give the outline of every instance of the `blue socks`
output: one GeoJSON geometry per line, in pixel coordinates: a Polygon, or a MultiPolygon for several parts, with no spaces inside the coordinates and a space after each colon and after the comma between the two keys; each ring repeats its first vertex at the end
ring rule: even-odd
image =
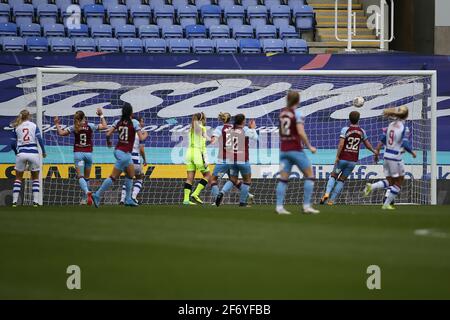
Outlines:
{"type": "Polygon", "coordinates": [[[219,193],[219,188],[217,184],[213,185],[212,184],[211,191],[211,195],[213,199],[215,199],[219,193]]]}
{"type": "Polygon", "coordinates": [[[228,180],[224,185],[221,190],[224,194],[230,192],[230,191],[233,187],[233,185],[234,185],[232,181],[228,180]]]}
{"type": "Polygon", "coordinates": [[[335,187],[336,179],[334,177],[330,176],[327,183],[326,187],[326,191],[325,193],[329,195],[333,189],[334,185],[335,187]]]}
{"type": "Polygon", "coordinates": [[[284,205],[284,201],[287,188],[287,181],[279,180],[277,184],[276,191],[276,205],[278,206],[282,206],[284,205]]]}
{"type": "Polygon", "coordinates": [[[247,203],[248,193],[249,193],[250,185],[246,184],[247,183],[242,183],[240,189],[240,203],[242,204],[247,203]]]}
{"type": "Polygon", "coordinates": [[[126,177],[125,180],[126,191],[126,195],[125,200],[127,201],[131,201],[131,195],[133,184],[133,179],[126,177]]]}
{"type": "Polygon", "coordinates": [[[343,181],[339,181],[337,182],[332,194],[331,195],[330,200],[334,202],[337,197],[342,190],[344,186],[344,182],[343,181]]]}
{"type": "Polygon", "coordinates": [[[113,181],[110,177],[106,179],[105,179],[102,184],[101,186],[96,193],[100,197],[104,191],[108,190],[113,183],[113,181]]]}
{"type": "Polygon", "coordinates": [[[311,205],[311,201],[313,190],[314,184],[313,180],[307,179],[304,182],[304,200],[303,202],[304,206],[309,206],[311,205]]]}
{"type": "Polygon", "coordinates": [[[84,193],[85,194],[87,194],[89,190],[88,188],[87,181],[83,178],[85,177],[81,177],[78,179],[80,187],[84,193]]]}

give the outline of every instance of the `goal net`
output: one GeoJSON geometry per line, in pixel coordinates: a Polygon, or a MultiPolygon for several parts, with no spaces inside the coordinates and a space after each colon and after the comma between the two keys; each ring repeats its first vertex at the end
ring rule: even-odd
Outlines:
{"type": "MultiPolygon", "coordinates": [[[[84,111],[90,122],[97,124],[99,120],[95,113],[98,107],[102,107],[109,125],[120,116],[122,103],[129,102],[133,107],[136,117],[143,117],[145,124],[144,130],[150,132],[145,144],[148,165],[144,169],[144,183],[137,200],[144,204],[177,204],[182,202],[183,185],[186,174],[184,161],[192,113],[205,112],[209,137],[214,128],[221,124],[217,117],[219,112],[228,112],[232,115],[244,113],[247,119],[255,119],[260,140],[250,143],[250,161],[252,165],[252,190],[257,204],[273,204],[275,200],[275,187],[279,170],[279,142],[278,123],[279,111],[285,104],[287,90],[298,90],[301,94],[301,111],[306,118],[305,127],[312,144],[319,149],[316,155],[306,151],[312,162],[315,175],[314,202],[317,203],[324,192],[326,181],[333,168],[341,128],[348,125],[348,114],[355,109],[361,113],[360,126],[366,131],[371,143],[376,145],[389,121],[381,116],[383,109],[390,107],[407,106],[410,112],[407,124],[411,132],[410,140],[418,158],[404,156],[407,175],[397,203],[429,204],[434,202],[435,154],[433,132],[435,124],[432,118],[435,109],[433,97],[433,76],[432,72],[296,71],[142,70],[47,68],[38,73],[38,79],[24,79],[28,91],[37,89],[37,121],[42,128],[48,154],[43,166],[43,203],[55,205],[79,204],[83,197],[76,178],[73,162],[73,136],[61,137],[56,134],[53,117],[58,116],[63,126],[73,125],[73,114],[78,110],[84,111]],[[363,107],[357,109],[351,105],[354,97],[364,97],[366,102],[363,107]]],[[[370,152],[362,147],[358,164],[345,184],[344,189],[337,200],[337,204],[380,204],[385,192],[375,193],[366,199],[361,195],[365,184],[384,178],[382,160],[376,165],[370,152]]],[[[89,182],[90,190],[97,190],[103,179],[110,175],[114,162],[113,149],[106,148],[106,141],[104,132],[95,132],[94,137],[93,165],[89,182]]],[[[286,202],[292,204],[300,204],[303,198],[302,174],[295,168],[291,175],[286,202]]],[[[105,195],[106,204],[118,204],[123,181],[115,181],[115,185],[105,195]]],[[[211,171],[217,157],[218,145],[208,145],[208,155],[211,171]]],[[[228,203],[237,203],[238,193],[235,189],[224,201],[228,203]]],[[[206,202],[212,202],[209,186],[201,195],[206,202]]],[[[218,180],[220,185],[228,179],[225,175],[218,180]]]]}

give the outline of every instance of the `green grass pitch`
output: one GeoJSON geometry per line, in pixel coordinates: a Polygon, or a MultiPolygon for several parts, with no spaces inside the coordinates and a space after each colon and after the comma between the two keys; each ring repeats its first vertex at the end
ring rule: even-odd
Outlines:
{"type": "Polygon", "coordinates": [[[234,206],[215,207],[206,205],[189,207],[175,206],[143,206],[136,208],[105,206],[100,208],[82,207],[0,208],[0,298],[48,299],[296,299],[390,299],[425,298],[450,299],[450,209],[443,206],[399,206],[396,212],[384,212],[377,206],[348,206],[320,207],[322,213],[313,217],[299,214],[298,207],[288,206],[295,214],[291,216],[276,216],[271,206],[254,206],[250,208],[238,208],[234,206]],[[66,267],[77,264],[81,269],[81,290],[68,290],[66,286],[66,267]],[[368,290],[366,285],[368,265],[378,265],[381,269],[381,290],[368,290]]]}

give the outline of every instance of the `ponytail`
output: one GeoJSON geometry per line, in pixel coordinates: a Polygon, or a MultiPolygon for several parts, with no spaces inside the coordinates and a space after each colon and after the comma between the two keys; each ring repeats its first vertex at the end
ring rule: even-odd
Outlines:
{"type": "Polygon", "coordinates": [[[225,124],[229,122],[230,122],[231,118],[231,117],[230,113],[225,112],[224,114],[224,112],[220,112],[218,116],[219,117],[217,118],[225,124]]]}
{"type": "Polygon", "coordinates": [[[11,124],[11,126],[15,128],[16,127],[18,126],[29,119],[30,115],[29,111],[25,109],[22,109],[19,114],[16,118],[11,124]]]}
{"type": "Polygon", "coordinates": [[[121,121],[131,121],[132,113],[133,115],[133,110],[131,104],[127,102],[125,102],[122,108],[122,112],[121,121]]]}
{"type": "Polygon", "coordinates": [[[77,111],[74,116],[74,129],[75,133],[78,133],[81,128],[83,120],[85,119],[85,115],[83,111],[77,111]]]}

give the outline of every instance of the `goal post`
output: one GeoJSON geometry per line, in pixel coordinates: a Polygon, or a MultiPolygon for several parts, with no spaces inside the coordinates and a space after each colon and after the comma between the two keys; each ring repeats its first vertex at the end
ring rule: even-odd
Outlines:
{"type": "MultiPolygon", "coordinates": [[[[274,204],[275,185],[278,172],[278,110],[282,108],[287,89],[300,91],[302,99],[301,109],[306,117],[306,130],[311,140],[320,150],[311,158],[317,181],[314,192],[315,202],[322,195],[327,175],[332,167],[340,129],[347,124],[348,111],[357,110],[361,112],[361,126],[367,131],[372,144],[376,144],[388,121],[381,117],[382,109],[392,106],[408,105],[411,119],[407,121],[412,128],[412,144],[419,152],[418,160],[408,160],[407,168],[410,172],[401,202],[419,204],[437,204],[437,72],[425,70],[236,70],[120,69],[57,67],[52,68],[36,68],[36,121],[43,134],[44,140],[49,145],[45,168],[68,170],[56,177],[43,170],[41,184],[44,195],[41,200],[45,204],[78,204],[81,193],[73,176],[73,163],[70,148],[73,138],[57,137],[52,120],[53,116],[60,116],[63,125],[71,125],[74,111],[84,110],[89,121],[97,122],[94,109],[102,106],[109,124],[120,115],[120,106],[125,102],[131,103],[137,116],[143,116],[149,136],[146,146],[148,167],[140,200],[147,204],[180,203],[184,171],[183,158],[191,115],[196,112],[206,112],[207,126],[213,128],[220,124],[217,119],[218,111],[246,114],[247,118],[256,118],[260,141],[251,146],[251,161],[254,177],[252,189],[259,204],[274,204]],[[360,110],[351,106],[351,101],[358,96],[363,96],[367,102],[360,110]]],[[[372,164],[373,158],[362,150],[363,159],[346,185],[338,203],[365,204],[378,204],[383,194],[365,200],[359,196],[366,181],[382,178],[382,164],[372,164]]],[[[92,186],[94,190],[113,163],[112,152],[105,147],[104,133],[94,133],[94,164],[100,164],[91,170],[92,186]]],[[[286,202],[300,203],[303,186],[300,181],[301,174],[294,172],[286,202]]],[[[106,203],[117,203],[122,181],[106,195],[106,203]]],[[[210,162],[214,165],[217,146],[209,146],[210,162]]],[[[232,193],[226,201],[233,202],[237,198],[232,193]]]]}

